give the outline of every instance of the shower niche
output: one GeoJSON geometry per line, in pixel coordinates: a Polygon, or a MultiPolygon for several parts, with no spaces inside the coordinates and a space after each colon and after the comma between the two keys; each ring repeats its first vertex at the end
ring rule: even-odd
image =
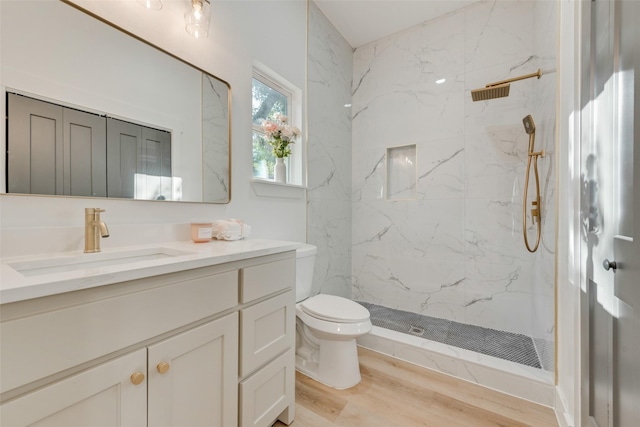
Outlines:
{"type": "Polygon", "coordinates": [[[386,155],[386,196],[387,200],[408,200],[416,199],[417,190],[416,145],[407,145],[387,148],[386,155]]]}

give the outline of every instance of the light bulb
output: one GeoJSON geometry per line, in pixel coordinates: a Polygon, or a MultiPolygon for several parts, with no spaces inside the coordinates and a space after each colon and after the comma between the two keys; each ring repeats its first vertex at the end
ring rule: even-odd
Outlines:
{"type": "Polygon", "coordinates": [[[192,0],[192,8],[189,12],[185,14],[185,28],[188,34],[189,34],[196,38],[200,38],[207,37],[209,26],[209,3],[202,0],[192,0]]]}

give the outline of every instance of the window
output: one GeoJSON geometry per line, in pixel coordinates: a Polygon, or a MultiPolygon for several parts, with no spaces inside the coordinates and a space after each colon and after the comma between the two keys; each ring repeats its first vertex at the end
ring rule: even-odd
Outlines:
{"type": "MultiPolygon", "coordinates": [[[[253,136],[253,176],[257,178],[270,179],[274,178],[275,157],[272,152],[272,148],[267,141],[260,125],[265,120],[274,120],[277,114],[286,115],[291,123],[296,124],[296,109],[294,103],[296,99],[294,90],[290,90],[259,72],[254,72],[252,88],[252,114],[253,136]]],[[[301,163],[301,157],[300,153],[302,144],[299,138],[293,148],[293,154],[285,159],[287,166],[288,182],[299,184],[301,174],[296,165],[301,163]]]]}

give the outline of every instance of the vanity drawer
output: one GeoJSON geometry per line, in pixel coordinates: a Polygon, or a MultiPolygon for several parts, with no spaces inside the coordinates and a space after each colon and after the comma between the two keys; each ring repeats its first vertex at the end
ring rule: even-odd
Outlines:
{"type": "Polygon", "coordinates": [[[0,349],[0,391],[4,392],[147,340],[236,306],[238,298],[238,274],[237,269],[223,273],[182,279],[178,277],[165,285],[154,287],[149,285],[159,278],[149,278],[122,284],[131,287],[131,293],[98,300],[3,322],[0,326],[2,345],[0,349]],[[148,285],[136,292],[137,283],[148,285]]]}
{"type": "Polygon", "coordinates": [[[295,255],[290,258],[244,268],[241,271],[241,288],[240,297],[241,303],[246,303],[285,289],[295,289],[295,255]]]}
{"type": "Polygon", "coordinates": [[[244,377],[287,349],[295,346],[295,303],[294,290],[287,292],[247,308],[240,310],[241,337],[240,342],[240,376],[244,377]]]}
{"type": "Polygon", "coordinates": [[[267,427],[290,405],[294,403],[295,383],[295,358],[294,349],[291,349],[253,375],[240,383],[240,404],[239,415],[241,427],[267,427]]]}

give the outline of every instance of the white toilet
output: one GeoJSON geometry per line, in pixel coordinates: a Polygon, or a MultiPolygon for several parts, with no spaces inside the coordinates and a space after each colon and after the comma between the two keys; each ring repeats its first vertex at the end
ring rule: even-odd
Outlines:
{"type": "Polygon", "coordinates": [[[369,311],[361,305],[348,299],[336,296],[320,294],[309,298],[311,291],[314,265],[317,248],[312,245],[304,245],[297,250],[296,279],[296,369],[310,377],[328,386],[338,389],[346,389],[357,385],[361,379],[358,360],[356,338],[369,332],[372,328],[369,311]]]}

